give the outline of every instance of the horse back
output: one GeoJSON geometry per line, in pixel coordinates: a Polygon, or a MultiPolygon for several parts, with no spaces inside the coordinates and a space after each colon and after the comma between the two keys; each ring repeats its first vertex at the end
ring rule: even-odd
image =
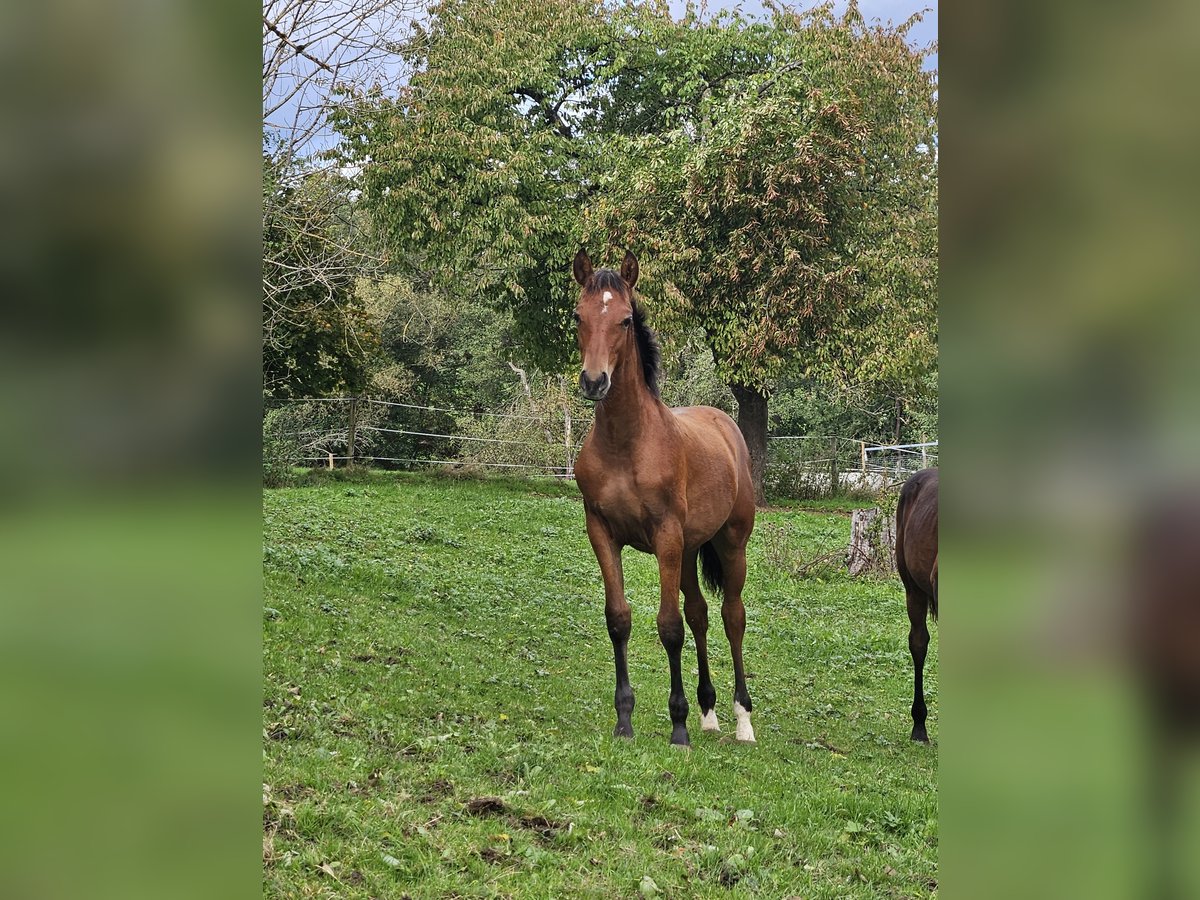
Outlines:
{"type": "Polygon", "coordinates": [[[902,487],[897,507],[896,550],[897,569],[906,588],[915,587],[931,599],[936,615],[938,544],[938,495],[939,477],[937,469],[925,469],[910,477],[902,487]]]}

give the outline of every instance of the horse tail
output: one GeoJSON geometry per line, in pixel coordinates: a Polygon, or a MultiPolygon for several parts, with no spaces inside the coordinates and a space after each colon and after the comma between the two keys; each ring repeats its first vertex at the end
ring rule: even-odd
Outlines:
{"type": "Polygon", "coordinates": [[[936,623],[938,619],[938,561],[935,556],[931,577],[932,593],[930,597],[932,619],[936,623]]]}
{"type": "Polygon", "coordinates": [[[715,594],[719,595],[723,593],[723,583],[724,577],[723,568],[718,554],[711,542],[707,542],[701,546],[699,553],[700,557],[702,578],[707,587],[715,594]]]}

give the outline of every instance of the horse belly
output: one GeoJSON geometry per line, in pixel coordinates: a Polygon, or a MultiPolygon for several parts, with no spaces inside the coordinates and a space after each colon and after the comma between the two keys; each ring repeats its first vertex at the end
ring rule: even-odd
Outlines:
{"type": "Polygon", "coordinates": [[[734,496],[732,492],[697,492],[694,496],[689,491],[687,515],[684,524],[684,545],[694,549],[704,544],[714,536],[730,518],[734,503],[734,496]]]}
{"type": "Polygon", "coordinates": [[[738,475],[732,459],[726,454],[701,451],[693,452],[688,459],[687,508],[684,525],[685,545],[691,548],[698,547],[713,537],[729,520],[737,500],[738,492],[738,475]]]}
{"type": "Polygon", "coordinates": [[[938,526],[936,505],[918,505],[912,512],[905,524],[904,543],[900,550],[905,568],[922,591],[932,596],[934,592],[932,577],[938,554],[938,526]]]}

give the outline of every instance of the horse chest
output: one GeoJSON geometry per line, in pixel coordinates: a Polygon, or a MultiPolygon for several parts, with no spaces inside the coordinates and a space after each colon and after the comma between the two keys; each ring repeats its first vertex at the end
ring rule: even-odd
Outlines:
{"type": "Polygon", "coordinates": [[[632,470],[579,483],[589,511],[603,519],[614,539],[646,552],[652,552],[653,537],[669,510],[669,495],[655,479],[640,476],[632,470]]]}

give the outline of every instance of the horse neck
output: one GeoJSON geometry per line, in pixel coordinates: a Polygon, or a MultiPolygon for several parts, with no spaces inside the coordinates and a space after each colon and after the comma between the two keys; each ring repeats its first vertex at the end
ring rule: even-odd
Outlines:
{"type": "Polygon", "coordinates": [[[597,437],[606,444],[613,447],[627,447],[646,439],[661,420],[658,413],[663,403],[652,394],[644,379],[640,361],[635,354],[631,364],[618,366],[609,395],[597,404],[595,426],[597,437]]]}

